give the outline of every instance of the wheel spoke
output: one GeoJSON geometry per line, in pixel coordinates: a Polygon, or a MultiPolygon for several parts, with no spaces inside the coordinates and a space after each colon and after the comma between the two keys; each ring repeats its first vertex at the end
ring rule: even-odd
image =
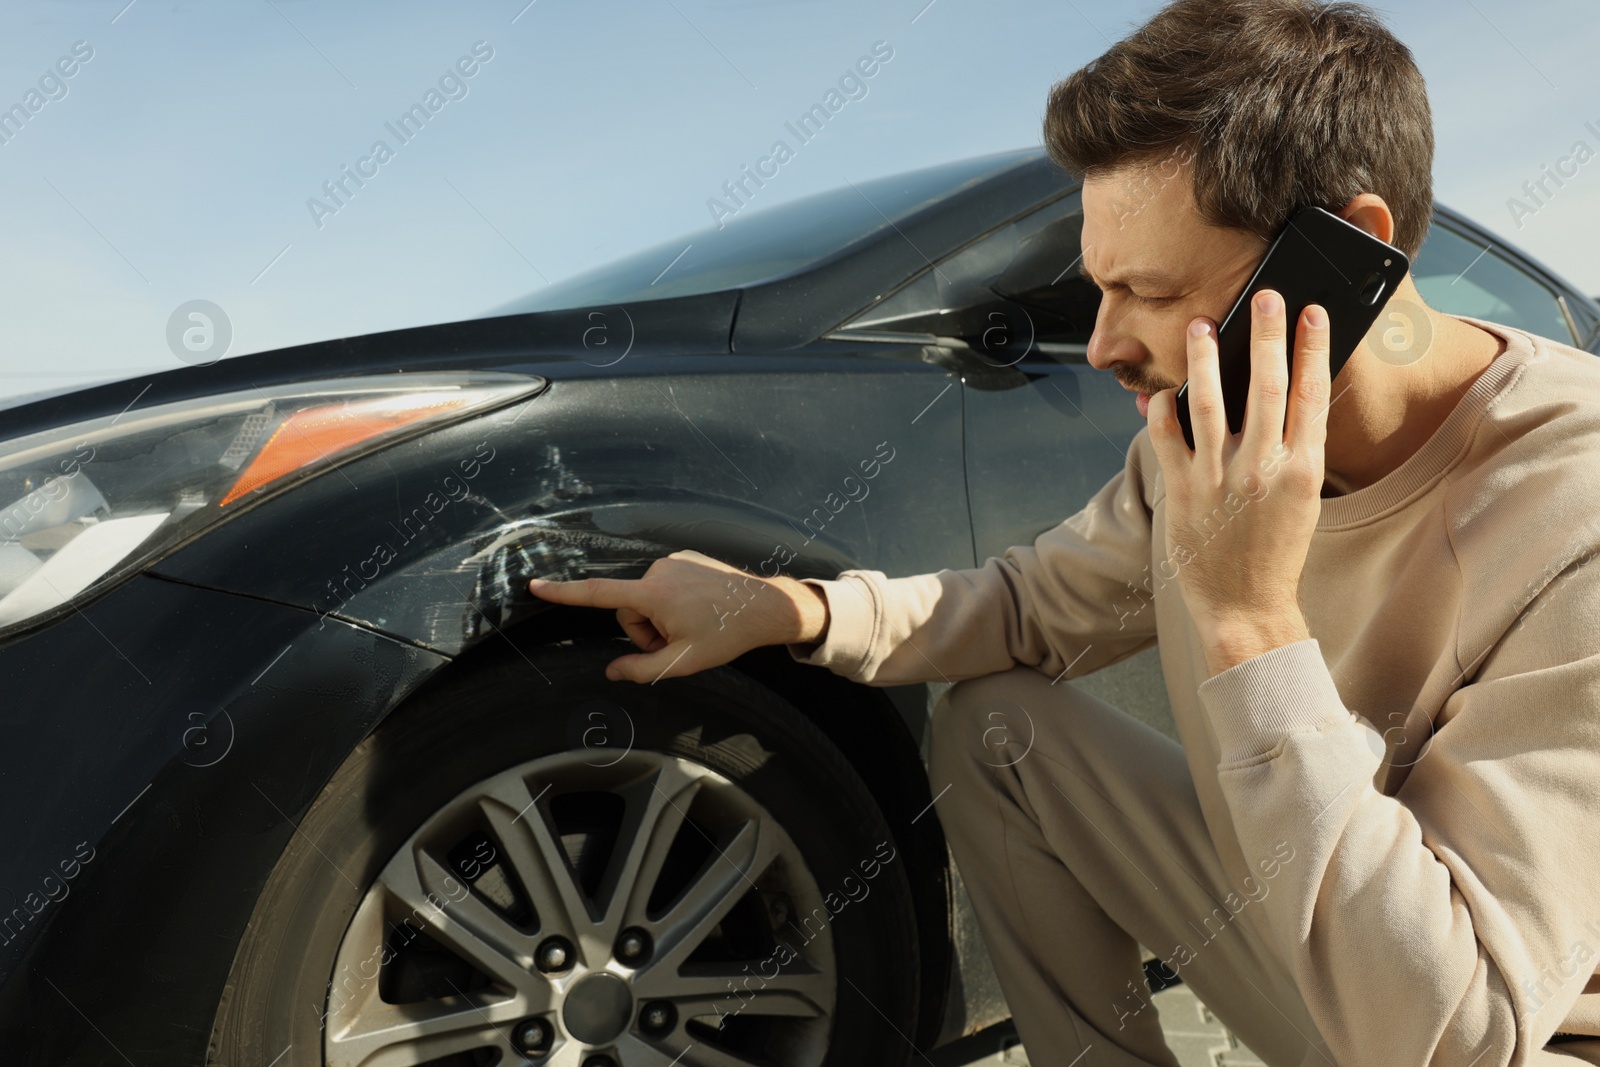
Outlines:
{"type": "Polygon", "coordinates": [[[560,935],[579,945],[594,922],[591,906],[580,886],[566,854],[542,806],[521,778],[500,783],[493,793],[480,798],[480,808],[498,838],[540,921],[539,937],[560,935]]]}
{"type": "Polygon", "coordinates": [[[535,1062],[541,1067],[580,1067],[586,1052],[585,1046],[573,1040],[566,1040],[545,1058],[535,1061],[520,1059],[511,1062],[518,1067],[535,1062]]]}
{"type": "Polygon", "coordinates": [[[775,858],[774,835],[765,818],[752,818],[744,821],[725,848],[719,848],[661,919],[648,925],[653,929],[658,953],[648,970],[674,974],[692,952],[746,893],[754,888],[754,883],[775,858]]]}
{"type": "Polygon", "coordinates": [[[759,965],[749,971],[718,963],[715,970],[680,976],[670,983],[671,988],[651,993],[640,992],[643,999],[662,999],[674,1002],[681,1018],[728,1015],[779,1016],[813,1018],[831,1012],[835,1002],[835,984],[833,976],[796,960],[769,978],[759,965]]]}
{"type": "Polygon", "coordinates": [[[646,907],[669,851],[700,788],[701,779],[686,772],[685,765],[674,761],[663,763],[625,793],[627,809],[618,837],[618,843],[598,893],[605,909],[601,936],[613,942],[623,928],[646,923],[646,907]]]}
{"type": "Polygon", "coordinates": [[[509,989],[522,993],[539,1009],[548,996],[548,985],[531,974],[533,941],[473,893],[460,881],[424,848],[417,846],[402,850],[380,875],[379,882],[412,912],[403,922],[408,929],[420,924],[432,938],[449,947],[486,974],[509,989]],[[457,886],[457,892],[450,891],[449,884],[457,886]]]}
{"type": "Polygon", "coordinates": [[[483,1001],[476,993],[417,1004],[393,1005],[373,999],[360,1014],[357,1027],[338,1033],[330,1032],[327,1044],[328,1067],[386,1067],[390,1065],[413,1064],[459,1052],[493,1047],[510,1054],[510,1026],[530,1013],[516,996],[483,1001]]]}

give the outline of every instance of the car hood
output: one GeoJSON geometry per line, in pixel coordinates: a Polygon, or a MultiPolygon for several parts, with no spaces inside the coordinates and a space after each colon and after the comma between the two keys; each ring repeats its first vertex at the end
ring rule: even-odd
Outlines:
{"type": "Polygon", "coordinates": [[[207,366],[185,366],[155,374],[40,392],[0,401],[5,439],[122,411],[136,400],[143,407],[256,387],[345,376],[447,370],[514,370],[520,365],[569,361],[602,370],[623,359],[667,355],[726,355],[740,294],[738,290],[616,306],[559,310],[483,318],[335,339],[225,359],[207,366]]]}

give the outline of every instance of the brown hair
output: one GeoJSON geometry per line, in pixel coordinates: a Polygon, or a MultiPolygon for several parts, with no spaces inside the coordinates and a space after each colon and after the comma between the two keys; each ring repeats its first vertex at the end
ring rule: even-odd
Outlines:
{"type": "Polygon", "coordinates": [[[1431,222],[1433,131],[1425,84],[1410,52],[1366,5],[1310,0],[1175,0],[1105,54],[1052,87],[1044,123],[1044,141],[1053,161],[1084,177],[1178,152],[1192,159],[1193,193],[1202,217],[1215,225],[1241,229],[1271,239],[1301,203],[1337,212],[1360,192],[1376,193],[1388,203],[1397,224],[1393,244],[1414,259],[1431,222]]]}

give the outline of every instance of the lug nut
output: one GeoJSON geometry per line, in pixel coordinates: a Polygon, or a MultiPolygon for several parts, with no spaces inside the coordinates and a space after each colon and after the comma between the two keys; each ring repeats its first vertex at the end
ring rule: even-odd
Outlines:
{"type": "Polygon", "coordinates": [[[536,951],[535,959],[538,969],[545,973],[554,973],[564,971],[571,967],[573,954],[571,945],[562,937],[553,937],[544,941],[536,951]]]}
{"type": "Polygon", "coordinates": [[[643,1029],[653,1034],[659,1034],[667,1032],[674,1026],[676,1019],[675,1007],[669,1002],[663,1001],[655,1001],[646,1004],[641,1013],[640,1024],[643,1029]]]}
{"type": "Polygon", "coordinates": [[[541,1056],[549,1052],[553,1039],[553,1029],[547,1021],[541,1018],[532,1018],[521,1023],[514,1029],[512,1037],[513,1043],[524,1056],[541,1056]]]}
{"type": "Polygon", "coordinates": [[[636,964],[643,961],[651,951],[651,941],[647,933],[636,928],[630,928],[622,933],[617,942],[616,953],[618,959],[629,964],[636,964]]]}
{"type": "Polygon", "coordinates": [[[582,1062],[582,1067],[616,1067],[616,1063],[609,1055],[601,1054],[597,1054],[585,1058],[582,1062]]]}

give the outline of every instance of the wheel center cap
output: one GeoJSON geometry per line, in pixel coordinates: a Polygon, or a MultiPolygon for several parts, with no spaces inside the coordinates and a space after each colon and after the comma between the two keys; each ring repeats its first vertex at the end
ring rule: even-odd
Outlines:
{"type": "Polygon", "coordinates": [[[614,1039],[627,1028],[633,1013],[633,997],[626,983],[614,974],[598,972],[585,977],[575,984],[566,999],[562,1011],[563,1022],[568,1032],[578,1040],[590,1045],[604,1044],[614,1039]]]}

